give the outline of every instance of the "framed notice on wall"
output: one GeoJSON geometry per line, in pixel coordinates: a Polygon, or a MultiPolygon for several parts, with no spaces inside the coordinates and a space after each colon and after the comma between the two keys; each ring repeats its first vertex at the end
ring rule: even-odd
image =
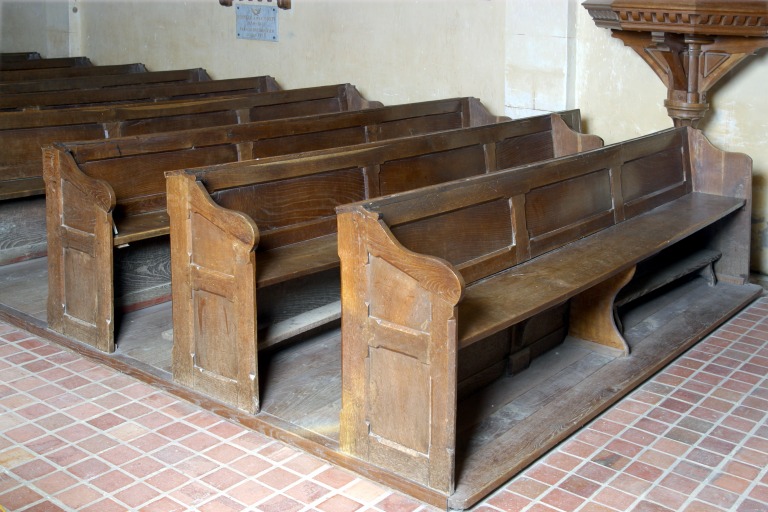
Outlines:
{"type": "Polygon", "coordinates": [[[236,33],[238,39],[246,39],[278,42],[278,8],[275,6],[268,6],[248,4],[241,4],[236,6],[236,33]]]}

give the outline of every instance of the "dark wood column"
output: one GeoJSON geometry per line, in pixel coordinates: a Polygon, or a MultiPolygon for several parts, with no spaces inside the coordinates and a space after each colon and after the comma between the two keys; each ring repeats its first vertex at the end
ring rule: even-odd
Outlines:
{"type": "Polygon", "coordinates": [[[583,3],[597,26],[610,29],[613,35],[635,51],[653,70],[669,90],[665,105],[676,126],[688,125],[695,127],[709,108],[707,96],[712,86],[734,69],[739,63],[760,49],[768,46],[768,1],[676,0],[589,0],[583,3]]]}

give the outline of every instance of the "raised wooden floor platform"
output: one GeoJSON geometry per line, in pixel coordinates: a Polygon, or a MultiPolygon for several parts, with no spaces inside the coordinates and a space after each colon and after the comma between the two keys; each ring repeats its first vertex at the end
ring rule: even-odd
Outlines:
{"type": "Polygon", "coordinates": [[[108,355],[54,333],[46,329],[47,261],[43,258],[0,267],[0,318],[213,411],[253,429],[289,443],[315,455],[438,506],[455,509],[468,508],[648,378],[762,293],[762,288],[755,285],[736,286],[722,283],[710,288],[702,277],[695,276],[672,288],[663,289],[620,310],[632,355],[622,358],[609,349],[571,338],[533,362],[530,367],[517,375],[501,378],[462,401],[458,410],[460,436],[456,492],[447,500],[402,478],[349,457],[338,450],[340,398],[340,332],[336,328],[270,355],[259,354],[263,412],[253,417],[173,383],[170,375],[171,327],[171,308],[169,303],[125,314],[119,321],[116,353],[108,355]]]}

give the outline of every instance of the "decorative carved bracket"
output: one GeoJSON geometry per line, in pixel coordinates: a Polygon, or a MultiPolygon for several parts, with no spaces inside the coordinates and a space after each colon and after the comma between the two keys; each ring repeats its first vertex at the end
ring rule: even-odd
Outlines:
{"type": "Polygon", "coordinates": [[[669,90],[665,105],[676,126],[688,125],[695,127],[709,108],[707,94],[714,85],[746,58],[768,45],[768,1],[736,1],[724,2],[712,0],[589,0],[583,4],[599,27],[611,29],[612,35],[634,50],[649,65],[669,90]]]}
{"type": "MultiPolygon", "coordinates": [[[[291,9],[291,0],[276,0],[276,3],[279,8],[289,10],[287,9],[291,9]]],[[[219,0],[220,5],[227,6],[229,7],[233,5],[233,0],[219,0]]],[[[272,0],[267,0],[267,2],[272,2],[272,0]]],[[[257,1],[262,2],[262,0],[257,1]]],[[[254,0],[247,0],[252,1],[254,0]]]]}

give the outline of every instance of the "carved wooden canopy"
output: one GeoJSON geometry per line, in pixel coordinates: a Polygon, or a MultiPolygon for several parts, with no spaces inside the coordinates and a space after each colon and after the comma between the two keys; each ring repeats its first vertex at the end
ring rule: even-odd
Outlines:
{"type": "Polygon", "coordinates": [[[668,96],[665,105],[676,125],[696,125],[709,108],[707,93],[713,85],[747,57],[768,45],[768,1],[712,0],[589,0],[583,3],[597,26],[612,30],[613,35],[635,50],[656,73],[668,89],[668,96]]]}

